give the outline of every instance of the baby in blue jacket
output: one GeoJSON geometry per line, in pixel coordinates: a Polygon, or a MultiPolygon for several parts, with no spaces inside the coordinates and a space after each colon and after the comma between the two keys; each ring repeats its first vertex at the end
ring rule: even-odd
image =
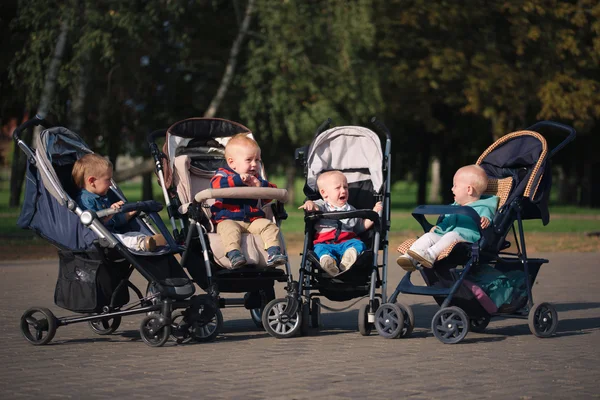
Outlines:
{"type": "MultiPolygon", "coordinates": [[[[475,242],[480,239],[479,228],[469,216],[455,214],[446,214],[438,225],[432,227],[430,231],[415,241],[406,254],[397,258],[397,263],[404,269],[408,271],[414,270],[417,262],[430,269],[440,253],[455,242],[475,242]]],[[[490,225],[497,208],[499,198],[495,196],[481,196],[487,187],[488,178],[484,170],[479,165],[470,165],[459,168],[454,176],[452,190],[455,202],[451,205],[472,207],[480,216],[480,225],[483,230],[490,225]]]]}

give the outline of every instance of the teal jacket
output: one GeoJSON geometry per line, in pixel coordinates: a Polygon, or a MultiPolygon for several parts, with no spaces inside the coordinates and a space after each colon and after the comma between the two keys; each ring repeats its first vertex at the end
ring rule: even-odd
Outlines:
{"type": "MultiPolygon", "coordinates": [[[[446,214],[440,223],[438,223],[434,232],[441,235],[451,231],[457,232],[465,241],[473,243],[480,239],[479,229],[480,223],[475,224],[473,220],[468,216],[456,214],[446,214]]],[[[499,199],[498,196],[482,196],[479,200],[470,203],[466,206],[472,207],[481,217],[486,217],[491,221],[492,221],[497,208],[499,199]]],[[[452,206],[460,206],[456,203],[453,203],[452,206]]]]}

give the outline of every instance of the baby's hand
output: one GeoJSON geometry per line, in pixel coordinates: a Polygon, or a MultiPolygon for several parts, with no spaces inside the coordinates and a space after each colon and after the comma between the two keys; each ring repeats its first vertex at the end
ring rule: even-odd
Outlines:
{"type": "Polygon", "coordinates": [[[250,174],[240,174],[243,183],[248,186],[259,187],[261,186],[260,181],[254,176],[250,174]]]}
{"type": "Polygon", "coordinates": [[[114,203],[109,206],[113,209],[117,209],[121,208],[121,207],[124,203],[123,201],[119,201],[114,203]]]}
{"type": "Polygon", "coordinates": [[[303,205],[299,207],[299,209],[303,209],[307,211],[318,211],[319,209],[317,205],[312,201],[308,200],[303,205]]]}
{"type": "Polygon", "coordinates": [[[433,225],[429,232],[434,232],[437,227],[437,226],[434,225],[434,227],[433,225]]]}
{"type": "Polygon", "coordinates": [[[382,202],[377,202],[374,207],[373,210],[374,211],[379,212],[383,209],[382,202]]]}
{"type": "Polygon", "coordinates": [[[490,224],[490,220],[486,217],[481,217],[481,222],[480,220],[481,228],[483,229],[487,228],[490,224]]]}

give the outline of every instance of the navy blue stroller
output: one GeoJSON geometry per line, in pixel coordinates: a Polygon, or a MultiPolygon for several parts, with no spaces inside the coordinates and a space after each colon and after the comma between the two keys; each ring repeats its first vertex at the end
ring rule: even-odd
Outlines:
{"type": "MultiPolygon", "coordinates": [[[[540,219],[544,225],[549,223],[548,201],[551,187],[550,159],[561,149],[575,138],[575,130],[571,127],[553,122],[546,121],[537,123],[525,130],[508,134],[494,142],[479,158],[476,163],[484,169],[489,178],[486,194],[499,196],[499,206],[491,225],[481,232],[481,239],[475,243],[455,243],[439,255],[432,268],[417,266],[427,286],[415,286],[410,279],[412,271],[406,273],[387,303],[381,305],[376,313],[375,326],[379,334],[387,338],[408,337],[414,328],[414,317],[409,305],[396,303],[397,297],[401,293],[433,296],[441,308],[433,317],[431,327],[435,337],[444,343],[452,344],[462,341],[469,331],[483,332],[493,316],[528,319],[531,332],[538,337],[549,337],[555,333],[558,323],[557,311],[551,303],[533,303],[532,286],[542,265],[549,262],[545,259],[527,257],[523,220],[540,219]],[[553,131],[568,135],[550,152],[546,140],[542,135],[553,131]],[[507,251],[511,246],[509,234],[513,232],[515,251],[507,251]]],[[[469,206],[419,206],[411,213],[427,233],[433,225],[426,220],[425,215],[461,214],[470,217],[478,227],[480,216],[469,206]]],[[[415,240],[411,238],[400,245],[399,251],[404,254],[415,240]]]]}
{"type": "Polygon", "coordinates": [[[149,346],[162,346],[171,336],[179,342],[213,340],[222,326],[222,314],[208,295],[194,295],[195,287],[173,255],[182,251],[174,241],[157,213],[163,206],[155,201],[127,203],[124,195],[113,182],[108,194],[111,200],[125,202],[119,210],[110,209],[97,212],[80,209],[74,200],[78,189],[72,180],[71,173],[75,161],[84,155],[92,152],[78,135],[61,126],[42,130],[33,150],[18,137],[23,130],[39,125],[49,126],[44,120],[36,116],[16,129],[12,137],[28,158],[24,204],[17,225],[32,230],[58,248],[59,261],[59,274],[54,295],[55,305],[82,314],[58,318],[46,307],[31,307],[21,317],[20,328],[25,339],[36,346],[46,344],[52,340],[58,327],[86,321],[96,334],[107,335],[118,329],[122,317],[135,314],[145,314],[139,329],[143,340],[149,346]],[[101,219],[113,213],[137,211],[139,215],[128,222],[130,230],[150,235],[161,232],[167,240],[167,245],[152,253],[131,250],[124,246],[103,224],[101,219]],[[129,279],[135,269],[149,282],[144,295],[129,279]],[[129,303],[129,289],[136,293],[137,299],[129,303]]]}

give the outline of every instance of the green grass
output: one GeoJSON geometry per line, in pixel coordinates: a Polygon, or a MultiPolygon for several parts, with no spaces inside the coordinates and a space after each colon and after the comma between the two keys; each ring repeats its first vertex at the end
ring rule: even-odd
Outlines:
{"type": "MultiPolygon", "coordinates": [[[[525,221],[526,232],[537,232],[558,233],[600,231],[600,209],[581,208],[572,206],[551,206],[550,210],[551,220],[549,225],[543,226],[540,220],[525,221]]],[[[392,194],[392,211],[391,232],[402,232],[406,231],[419,232],[421,228],[411,215],[411,211],[416,205],[416,183],[398,182],[393,185],[392,194]]],[[[0,182],[0,235],[7,236],[24,237],[31,236],[30,232],[21,230],[15,223],[21,210],[7,207],[9,197],[8,188],[8,181],[4,180],[0,182]]],[[[298,179],[295,184],[295,197],[286,207],[288,218],[282,225],[283,234],[289,233],[302,234],[304,228],[303,211],[296,208],[303,202],[304,196],[302,189],[304,184],[304,180],[298,179]]],[[[137,181],[128,181],[118,185],[130,201],[136,201],[140,199],[141,193],[141,184],[137,181]]],[[[158,202],[164,203],[162,192],[159,186],[155,184],[153,187],[154,197],[158,202]]],[[[283,178],[278,177],[272,180],[280,187],[284,186],[283,178]]],[[[166,223],[166,211],[162,211],[162,216],[166,223]]],[[[430,215],[429,220],[434,223],[435,217],[430,215]]]]}

